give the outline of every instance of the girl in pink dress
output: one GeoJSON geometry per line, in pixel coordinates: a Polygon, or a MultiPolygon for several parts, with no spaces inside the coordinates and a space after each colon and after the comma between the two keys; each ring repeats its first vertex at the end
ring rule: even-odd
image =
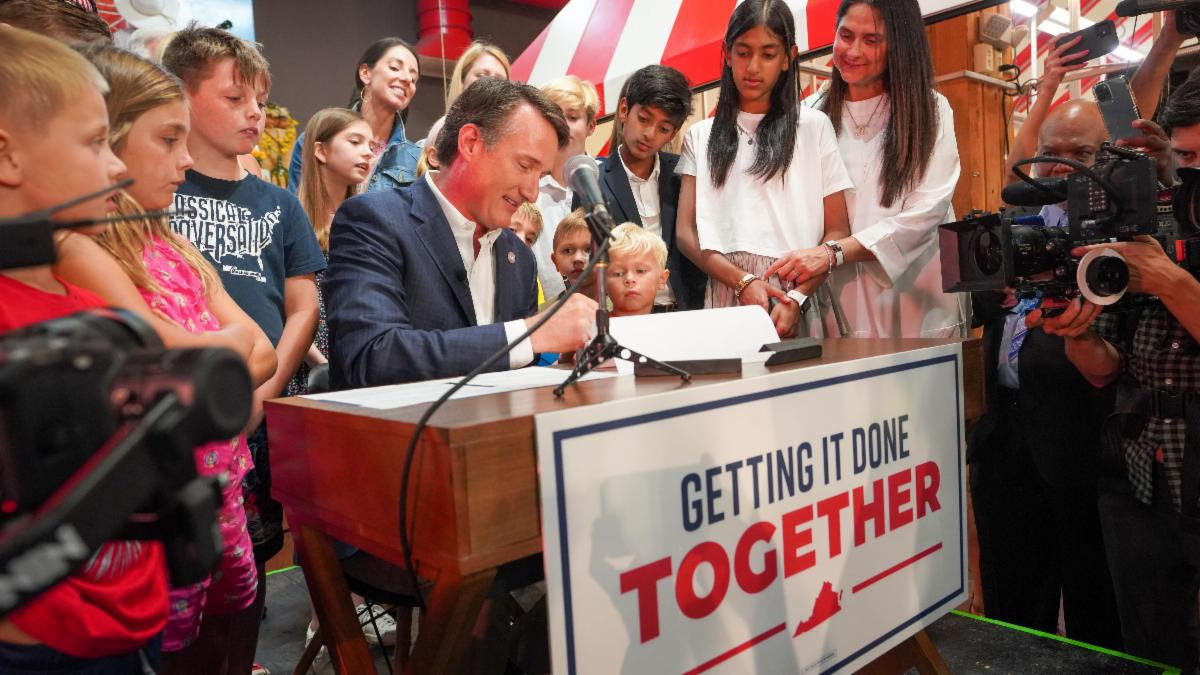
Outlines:
{"type": "MultiPolygon", "coordinates": [[[[168,347],[226,347],[245,358],[255,387],[272,376],[276,368],[275,352],[263,332],[225,292],[216,272],[190,243],[174,234],[163,216],[113,224],[93,238],[73,233],[62,240],[57,271],[64,279],[95,292],[110,304],[130,310],[150,322],[168,347]]],[[[251,670],[260,616],[253,610],[258,582],[240,489],[241,478],[251,466],[251,457],[242,435],[226,441],[210,443],[195,449],[196,470],[203,476],[223,476],[222,503],[218,513],[218,525],[223,547],[221,559],[207,580],[190,586],[171,588],[168,620],[163,637],[163,673],[245,673],[251,670]]],[[[159,67],[128,52],[110,47],[87,47],[83,51],[110,84],[106,99],[110,120],[110,144],[135,182],[117,197],[117,210],[124,214],[141,214],[169,207],[191,161],[186,144],[190,118],[181,83],[159,67]]]]}

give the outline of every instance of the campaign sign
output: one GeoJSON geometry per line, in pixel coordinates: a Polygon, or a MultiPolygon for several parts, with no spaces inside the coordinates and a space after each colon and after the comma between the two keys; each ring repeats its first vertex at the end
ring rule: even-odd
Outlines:
{"type": "Polygon", "coordinates": [[[536,426],[553,669],[555,673],[851,672],[941,616],[966,597],[961,351],[956,344],[836,364],[815,366],[537,416],[536,426]]]}

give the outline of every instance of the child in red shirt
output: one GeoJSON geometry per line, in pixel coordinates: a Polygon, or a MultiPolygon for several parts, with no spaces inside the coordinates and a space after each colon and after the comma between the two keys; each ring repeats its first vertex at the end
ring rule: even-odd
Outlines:
{"type": "MultiPolygon", "coordinates": [[[[108,118],[102,93],[107,86],[93,67],[78,54],[53,40],[0,24],[0,220],[40,210],[115,183],[126,169],[107,146],[108,118]]],[[[0,672],[42,672],[143,673],[157,668],[159,637],[167,616],[167,579],[162,547],[156,542],[112,541],[105,544],[80,570],[30,603],[0,620],[0,672]]],[[[0,332],[106,304],[95,295],[59,281],[46,266],[0,271],[0,332]]],[[[103,217],[113,202],[100,197],[55,214],[60,220],[103,217]]]]}

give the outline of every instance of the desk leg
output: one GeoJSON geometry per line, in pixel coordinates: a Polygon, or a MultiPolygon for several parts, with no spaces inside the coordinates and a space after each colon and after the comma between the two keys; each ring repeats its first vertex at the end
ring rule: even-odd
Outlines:
{"type": "Polygon", "coordinates": [[[439,575],[434,584],[426,612],[422,617],[415,648],[406,670],[407,675],[421,675],[433,673],[461,673],[471,649],[472,632],[484,601],[498,572],[493,567],[467,576],[439,575]]]}
{"type": "Polygon", "coordinates": [[[859,675],[893,675],[906,672],[915,667],[920,675],[949,675],[950,671],[946,664],[924,630],[922,630],[893,648],[859,670],[859,675]]]}
{"type": "Polygon", "coordinates": [[[370,658],[362,631],[350,601],[350,593],[330,538],[321,531],[305,525],[292,528],[293,539],[313,604],[316,610],[329,651],[340,673],[375,673],[374,661],[370,658]]]}

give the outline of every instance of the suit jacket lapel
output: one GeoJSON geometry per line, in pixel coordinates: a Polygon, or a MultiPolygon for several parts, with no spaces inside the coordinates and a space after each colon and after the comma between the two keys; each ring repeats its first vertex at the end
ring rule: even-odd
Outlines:
{"type": "Polygon", "coordinates": [[[642,225],[640,217],[633,194],[630,187],[628,177],[618,154],[620,149],[614,149],[605,160],[603,167],[603,178],[609,190],[614,197],[615,204],[614,221],[618,224],[628,221],[642,225]]]}
{"type": "Polygon", "coordinates": [[[659,194],[660,222],[663,238],[669,249],[674,248],[676,211],[678,196],[679,179],[674,173],[679,156],[660,152],[659,155],[660,169],[658,190],[659,194]]]}
{"type": "Polygon", "coordinates": [[[513,248],[513,242],[502,232],[493,245],[493,262],[495,283],[494,308],[494,319],[498,324],[515,317],[514,309],[511,301],[515,296],[513,289],[515,285],[515,264],[509,260],[511,255],[515,261],[516,252],[513,248]]]}
{"type": "Polygon", "coordinates": [[[467,279],[466,270],[449,224],[436,198],[424,179],[419,179],[411,186],[413,205],[414,228],[446,282],[452,290],[461,309],[471,325],[476,325],[477,321],[467,279]]]}

